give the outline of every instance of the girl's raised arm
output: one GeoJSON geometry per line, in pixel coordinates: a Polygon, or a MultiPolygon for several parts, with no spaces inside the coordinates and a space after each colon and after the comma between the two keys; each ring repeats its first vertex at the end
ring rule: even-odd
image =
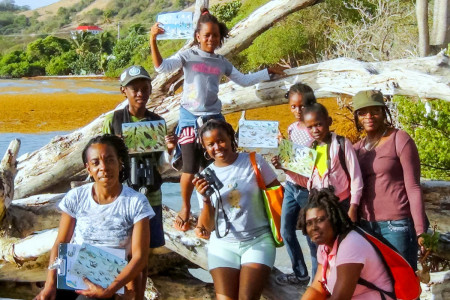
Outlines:
{"type": "Polygon", "coordinates": [[[164,33],[164,29],[160,27],[159,26],[160,23],[156,23],[151,27],[150,36],[150,43],[152,59],[155,68],[158,68],[162,63],[163,59],[161,55],[157,46],[157,35],[162,34],[164,33]]]}

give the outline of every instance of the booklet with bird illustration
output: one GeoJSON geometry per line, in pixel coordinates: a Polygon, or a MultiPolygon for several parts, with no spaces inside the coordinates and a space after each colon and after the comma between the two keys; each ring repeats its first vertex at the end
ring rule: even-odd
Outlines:
{"type": "MultiPolygon", "coordinates": [[[[58,257],[59,263],[58,262],[57,289],[82,290],[88,288],[82,278],[86,278],[92,282],[105,288],[111,284],[117,276],[127,264],[125,257],[125,250],[105,247],[97,247],[84,243],[81,245],[65,243],[59,245],[58,257]]],[[[124,288],[120,288],[117,293],[124,294],[124,288]]]]}
{"type": "Polygon", "coordinates": [[[157,15],[157,22],[161,24],[158,25],[165,30],[164,34],[157,35],[157,40],[176,39],[188,39],[192,38],[194,33],[193,20],[193,12],[183,12],[177,12],[161,13],[157,15]]]}
{"type": "Polygon", "coordinates": [[[158,120],[154,121],[148,121],[128,123],[122,123],[122,135],[125,143],[128,148],[129,154],[141,154],[145,153],[158,152],[166,150],[165,137],[167,133],[166,124],[164,120],[158,120]]]}
{"type": "Polygon", "coordinates": [[[282,167],[286,169],[309,178],[311,176],[314,165],[316,159],[317,153],[314,149],[296,144],[289,140],[282,139],[278,148],[279,152],[279,156],[282,167]]]}

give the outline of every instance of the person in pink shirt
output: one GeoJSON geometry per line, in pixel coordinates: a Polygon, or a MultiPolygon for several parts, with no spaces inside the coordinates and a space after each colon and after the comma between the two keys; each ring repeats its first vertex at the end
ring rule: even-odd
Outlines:
{"type": "Polygon", "coordinates": [[[351,142],[347,139],[330,132],[330,128],[332,121],[325,107],[319,102],[305,108],[303,112],[305,125],[314,139],[312,146],[317,152],[317,157],[313,171],[308,183],[308,190],[326,188],[332,186],[334,187],[335,194],[339,199],[339,204],[347,211],[350,218],[353,222],[357,221],[358,208],[363,188],[363,183],[361,171],[355,151],[351,142]]]}
{"type": "MultiPolygon", "coordinates": [[[[308,284],[310,279],[302,251],[296,235],[296,225],[300,209],[306,205],[308,197],[307,184],[308,178],[286,169],[282,168],[279,158],[280,157],[276,156],[272,158],[272,163],[275,168],[284,170],[286,177],[286,183],[282,208],[281,223],[281,232],[286,249],[291,260],[293,273],[287,274],[281,274],[276,277],[276,281],[279,285],[298,284],[308,284]]],[[[306,127],[303,121],[303,110],[307,106],[317,102],[312,88],[305,84],[301,83],[297,83],[290,87],[285,96],[289,101],[290,110],[297,121],[288,126],[288,136],[289,140],[296,144],[309,147],[313,140],[306,127]]],[[[308,244],[310,249],[312,265],[311,276],[313,278],[317,267],[316,255],[317,246],[308,239],[308,244]]]]}
{"type": "Polygon", "coordinates": [[[417,271],[417,258],[418,246],[422,245],[424,238],[419,236],[426,231],[428,227],[420,183],[420,163],[419,154],[415,142],[406,132],[394,128],[389,120],[391,115],[384,102],[382,93],[378,91],[363,91],[356,94],[353,98],[353,105],[357,130],[364,130],[367,136],[358,142],[354,146],[361,167],[364,184],[361,201],[361,208],[362,216],[361,225],[364,229],[384,237],[409,263],[417,271]]]}
{"type": "Polygon", "coordinates": [[[394,292],[393,284],[381,259],[374,248],[367,240],[354,230],[354,225],[338,203],[339,199],[334,195],[333,189],[311,190],[308,204],[300,214],[300,224],[304,233],[306,232],[313,242],[318,243],[318,269],[315,277],[311,285],[303,295],[302,300],[338,299],[367,300],[394,299],[390,297],[394,292]],[[360,283],[360,278],[374,285],[378,290],[372,289],[360,283]]]}

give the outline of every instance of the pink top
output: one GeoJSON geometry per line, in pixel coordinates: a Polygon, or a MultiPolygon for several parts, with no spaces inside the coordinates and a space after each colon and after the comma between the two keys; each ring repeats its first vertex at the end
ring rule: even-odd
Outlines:
{"type": "MultiPolygon", "coordinates": [[[[297,121],[291,124],[288,128],[288,136],[289,140],[296,144],[309,147],[313,141],[313,139],[309,133],[305,125],[297,121]]],[[[307,186],[308,178],[301,175],[285,169],[286,176],[286,180],[292,183],[301,185],[306,188],[307,186]]]]}
{"type": "MultiPolygon", "coordinates": [[[[327,285],[328,289],[332,294],[337,278],[337,266],[350,263],[359,263],[364,265],[361,271],[360,277],[372,283],[376,286],[388,292],[393,291],[393,286],[383,264],[383,263],[371,244],[355,231],[350,231],[346,237],[341,241],[337,255],[337,238],[331,250],[325,245],[319,245],[317,254],[318,262],[323,266],[328,255],[327,285]]],[[[381,299],[379,292],[358,284],[351,299],[354,300],[364,300],[381,299]]],[[[387,294],[385,299],[391,299],[387,294]]]]}
{"type": "Polygon", "coordinates": [[[361,167],[364,183],[361,205],[363,218],[369,221],[378,221],[397,220],[412,217],[417,235],[419,235],[425,231],[425,211],[420,184],[420,163],[418,151],[414,142],[408,134],[401,130],[395,130],[388,138],[386,142],[377,147],[371,151],[367,151],[363,145],[363,141],[357,142],[354,146],[361,167]]]}
{"type": "Polygon", "coordinates": [[[317,168],[314,168],[313,172],[308,182],[308,189],[311,190],[312,188],[319,189],[325,188],[333,185],[335,189],[335,194],[341,201],[346,199],[351,196],[351,200],[350,203],[359,205],[360,200],[363,188],[363,181],[361,171],[355,151],[350,141],[346,137],[345,142],[345,151],[344,156],[351,181],[350,184],[347,175],[341,165],[338,154],[339,152],[339,144],[336,138],[336,134],[332,132],[332,140],[329,152],[330,152],[331,164],[330,169],[326,170],[322,177],[319,174],[317,168]]]}

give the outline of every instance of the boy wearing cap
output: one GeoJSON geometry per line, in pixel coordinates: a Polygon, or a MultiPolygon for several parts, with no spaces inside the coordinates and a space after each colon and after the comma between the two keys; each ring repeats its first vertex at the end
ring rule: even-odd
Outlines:
{"type": "MultiPolygon", "coordinates": [[[[128,102],[125,108],[117,110],[106,116],[104,122],[102,130],[103,134],[114,134],[122,137],[122,124],[146,121],[165,120],[161,117],[145,108],[152,90],[150,74],[141,66],[131,66],[122,72],[120,79],[120,92],[127,98],[128,102]]],[[[150,248],[162,247],[165,243],[162,216],[162,195],[161,191],[162,179],[160,174],[165,168],[170,167],[170,163],[172,153],[176,145],[176,138],[173,135],[165,137],[167,147],[167,151],[139,155],[137,158],[137,165],[141,164],[145,165],[144,158],[150,158],[153,163],[151,172],[153,175],[153,184],[150,186],[141,186],[133,185],[129,178],[127,182],[132,188],[145,194],[156,215],[150,221],[150,248]]],[[[143,299],[147,277],[147,267],[143,271],[141,283],[135,284],[136,299],[143,299]]]]}
{"type": "MultiPolygon", "coordinates": [[[[122,135],[122,123],[129,123],[145,121],[164,120],[160,116],[146,109],[146,105],[152,90],[151,79],[147,71],[141,66],[132,66],[123,71],[120,77],[120,91],[128,100],[128,105],[124,108],[113,112],[105,117],[102,132],[108,134],[122,135]]],[[[162,179],[159,173],[164,170],[161,168],[169,166],[170,157],[176,144],[175,136],[166,136],[166,143],[168,150],[167,152],[162,152],[147,154],[153,156],[152,161],[156,162],[153,166],[154,184],[143,189],[142,187],[131,185],[134,189],[145,193],[152,207],[156,214],[156,216],[150,220],[150,230],[151,234],[150,243],[150,248],[156,248],[165,245],[162,218],[162,198],[161,189],[162,179]]]]}

